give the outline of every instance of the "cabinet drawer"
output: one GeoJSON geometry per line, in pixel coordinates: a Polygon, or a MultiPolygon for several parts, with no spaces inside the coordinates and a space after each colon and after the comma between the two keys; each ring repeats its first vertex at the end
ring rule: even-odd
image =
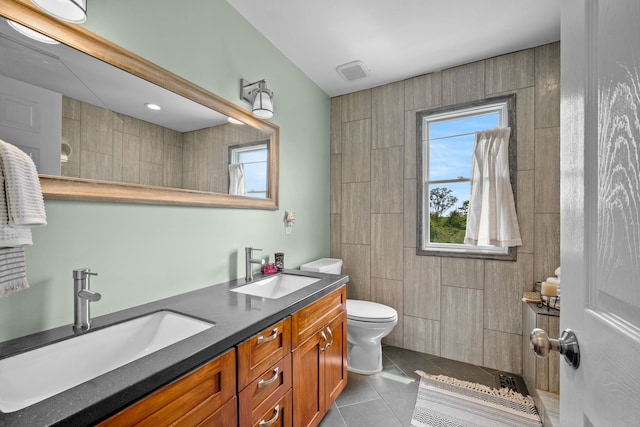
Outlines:
{"type": "Polygon", "coordinates": [[[191,426],[196,425],[199,427],[238,427],[237,410],[237,399],[235,396],[205,420],[199,424],[194,424],[191,419],[181,419],[179,423],[176,423],[176,426],[191,426]]]}
{"type": "Polygon", "coordinates": [[[251,383],[239,393],[239,400],[240,426],[251,425],[252,421],[262,414],[266,408],[273,407],[277,401],[291,389],[292,379],[291,358],[291,354],[289,354],[251,383]]]}
{"type": "Polygon", "coordinates": [[[237,347],[238,357],[238,390],[242,390],[250,383],[261,375],[278,361],[291,352],[291,320],[288,316],[287,318],[257,334],[237,347]]]}
{"type": "MultiPolygon", "coordinates": [[[[292,427],[292,390],[289,390],[286,395],[281,398],[272,406],[261,412],[259,417],[249,426],[254,427],[292,427]]],[[[241,427],[247,427],[250,425],[241,425],[241,427]]]]}
{"type": "Polygon", "coordinates": [[[146,425],[150,426],[165,425],[170,425],[185,416],[190,415],[194,425],[204,420],[235,395],[236,391],[235,383],[236,379],[235,370],[235,349],[228,352],[146,397],[103,422],[99,426],[146,425]]]}
{"type": "Polygon", "coordinates": [[[297,312],[292,315],[292,348],[295,348],[322,329],[329,321],[346,309],[346,285],[332,292],[326,296],[297,312]]]}

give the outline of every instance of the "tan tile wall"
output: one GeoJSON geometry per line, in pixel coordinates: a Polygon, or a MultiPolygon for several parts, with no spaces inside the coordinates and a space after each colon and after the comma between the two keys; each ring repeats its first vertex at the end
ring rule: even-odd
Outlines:
{"type": "Polygon", "coordinates": [[[399,324],[384,341],[389,344],[514,373],[522,373],[523,332],[521,295],[523,291],[531,289],[535,281],[549,277],[559,264],[559,112],[560,44],[553,43],[337,97],[332,99],[331,158],[331,256],[344,259],[344,273],[349,275],[348,297],[377,301],[394,307],[399,312],[399,324]],[[516,262],[421,256],[416,256],[416,112],[433,107],[445,106],[508,93],[517,93],[517,208],[523,243],[516,262]]]}
{"type": "Polygon", "coordinates": [[[269,139],[269,135],[253,127],[226,124],[186,133],[182,133],[63,96],[63,118],[62,135],[64,140],[72,146],[72,153],[68,162],[62,164],[62,172],[64,176],[199,190],[228,193],[228,146],[269,139]]]}
{"type": "Polygon", "coordinates": [[[182,134],[178,132],[63,96],[63,119],[62,132],[63,140],[73,148],[68,162],[62,164],[62,175],[66,176],[140,184],[176,187],[182,187],[182,171],[183,167],[182,150],[182,134]]]}

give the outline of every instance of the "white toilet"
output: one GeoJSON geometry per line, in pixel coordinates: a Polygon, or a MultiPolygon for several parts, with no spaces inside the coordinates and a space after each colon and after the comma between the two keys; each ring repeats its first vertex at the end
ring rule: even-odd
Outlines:
{"type": "MultiPolygon", "coordinates": [[[[398,318],[396,310],[385,305],[369,301],[347,299],[347,330],[348,352],[348,370],[355,373],[368,375],[382,372],[382,353],[381,340],[391,332],[397,323],[398,318]]],[[[335,274],[341,274],[342,260],[331,258],[323,258],[300,266],[300,270],[335,274]]]]}

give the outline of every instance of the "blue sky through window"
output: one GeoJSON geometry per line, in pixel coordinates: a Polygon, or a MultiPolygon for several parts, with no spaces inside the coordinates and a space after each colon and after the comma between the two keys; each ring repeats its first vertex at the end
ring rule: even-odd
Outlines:
{"type": "MultiPolygon", "coordinates": [[[[469,179],[471,174],[471,166],[472,156],[475,139],[475,132],[499,127],[499,113],[493,113],[431,122],[428,129],[429,143],[429,163],[428,167],[429,175],[428,180],[452,180],[461,177],[469,179]]],[[[445,187],[452,190],[451,195],[455,196],[458,200],[455,206],[445,213],[446,216],[452,211],[462,206],[463,202],[469,199],[470,187],[468,182],[461,183],[445,183],[429,185],[429,189],[437,187],[445,187]]]]}

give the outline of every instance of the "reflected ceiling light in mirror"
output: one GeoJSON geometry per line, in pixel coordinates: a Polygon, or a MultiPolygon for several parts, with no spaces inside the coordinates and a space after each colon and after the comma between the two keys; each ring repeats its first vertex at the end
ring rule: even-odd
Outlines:
{"type": "Polygon", "coordinates": [[[31,0],[35,5],[51,15],[63,21],[79,24],[86,22],[87,16],[86,10],[87,12],[86,0],[31,0]]]}
{"type": "Polygon", "coordinates": [[[146,103],[144,104],[148,109],[152,110],[157,111],[161,110],[161,107],[159,105],[152,103],[146,103]]]}
{"type": "Polygon", "coordinates": [[[267,88],[265,79],[250,84],[247,80],[241,79],[241,91],[240,98],[252,105],[252,111],[255,116],[264,119],[268,119],[273,117],[273,92],[267,88]]]}
{"type": "Polygon", "coordinates": [[[227,121],[232,124],[240,125],[244,125],[245,124],[241,121],[232,117],[227,117],[227,121]]]}
{"type": "Polygon", "coordinates": [[[29,28],[23,25],[7,19],[8,24],[15,30],[23,35],[28,37],[39,42],[49,44],[59,44],[59,42],[51,38],[29,28]]]}

